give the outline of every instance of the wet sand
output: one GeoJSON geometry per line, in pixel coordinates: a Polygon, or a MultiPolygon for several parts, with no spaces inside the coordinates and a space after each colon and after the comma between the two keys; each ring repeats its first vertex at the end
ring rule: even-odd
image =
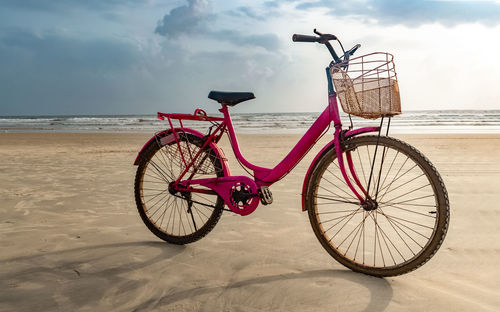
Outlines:
{"type": "MultiPolygon", "coordinates": [[[[500,229],[498,225],[500,221],[500,135],[452,135],[398,136],[418,148],[434,163],[446,183],[451,203],[451,222],[447,237],[438,253],[424,266],[406,275],[388,278],[376,278],[352,272],[338,263],[325,252],[312,232],[307,215],[301,211],[300,196],[303,177],[321,143],[310,152],[291,174],[271,187],[275,202],[268,206],[261,206],[251,215],[244,217],[225,212],[214,230],[200,241],[186,246],[173,246],[161,241],[148,231],[137,214],[133,194],[134,161],[136,154],[148,137],[144,134],[83,134],[1,133],[0,141],[0,311],[324,311],[498,311],[500,304],[500,229]]],[[[239,135],[241,146],[247,159],[259,165],[271,167],[286,154],[298,139],[298,135],[239,135]]],[[[223,145],[234,175],[242,173],[225,141],[223,145]]]]}

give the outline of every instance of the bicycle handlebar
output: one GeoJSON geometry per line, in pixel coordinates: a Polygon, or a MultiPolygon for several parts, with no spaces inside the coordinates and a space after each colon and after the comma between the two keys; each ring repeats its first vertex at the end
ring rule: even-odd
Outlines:
{"type": "Polygon", "coordinates": [[[318,31],[315,28],[313,32],[319,36],[314,36],[295,34],[292,37],[292,41],[297,42],[317,42],[325,45],[328,49],[333,58],[336,63],[340,62],[339,58],[335,52],[329,41],[332,40],[338,40],[336,36],[331,34],[323,34],[318,31]]]}
{"type": "Polygon", "coordinates": [[[328,41],[333,40],[337,40],[337,36],[330,34],[323,34],[318,31],[314,28],[314,33],[315,33],[319,36],[312,36],[306,35],[294,34],[292,37],[292,41],[297,42],[316,42],[324,44],[328,43],[328,41]]]}
{"type": "Polygon", "coordinates": [[[307,35],[294,34],[292,37],[292,41],[297,42],[319,42],[320,37],[307,35]]]}
{"type": "MultiPolygon", "coordinates": [[[[293,42],[317,42],[321,44],[325,44],[333,58],[336,63],[340,63],[342,61],[337,55],[335,51],[329,41],[332,40],[338,40],[337,36],[330,34],[323,34],[318,31],[315,28],[313,32],[319,36],[302,35],[300,34],[295,34],[291,37],[293,42]]],[[[349,55],[353,55],[354,53],[361,45],[358,44],[352,48],[348,51],[344,53],[344,59],[348,59],[349,55]]]]}

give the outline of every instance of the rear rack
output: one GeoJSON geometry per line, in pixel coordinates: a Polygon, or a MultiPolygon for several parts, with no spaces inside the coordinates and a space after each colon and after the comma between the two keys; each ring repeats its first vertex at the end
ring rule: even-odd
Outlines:
{"type": "Polygon", "coordinates": [[[184,130],[184,126],[182,120],[207,121],[213,125],[209,129],[206,137],[211,137],[213,140],[213,136],[209,136],[212,134],[212,128],[214,125],[218,129],[214,132],[221,131],[219,138],[215,141],[216,143],[224,131],[225,123],[216,123],[224,121],[224,118],[220,117],[208,116],[204,110],[196,108],[193,114],[164,113],[158,111],[157,115],[158,119],[163,120],[167,119],[169,123],[171,130],[176,137],[177,142],[177,136],[175,128],[172,122],[172,119],[177,120],[180,126],[180,130],[184,130]]]}
{"type": "Polygon", "coordinates": [[[175,119],[180,121],[183,120],[188,120],[209,121],[224,121],[224,118],[220,117],[207,116],[207,114],[204,110],[200,109],[196,109],[193,114],[188,114],[166,113],[157,112],[158,117],[158,119],[165,120],[166,117],[170,122],[171,119],[175,119]]]}
{"type": "MultiPolygon", "coordinates": [[[[191,114],[166,113],[158,112],[157,115],[158,119],[163,120],[167,119],[177,147],[177,156],[185,169],[179,178],[179,179],[190,170],[195,170],[192,172],[199,172],[208,173],[206,166],[203,165],[207,157],[206,155],[199,160],[198,157],[209,143],[217,143],[224,133],[225,127],[224,118],[220,117],[208,116],[204,110],[198,108],[191,114]],[[185,135],[186,129],[183,124],[182,120],[207,121],[211,123],[207,135],[192,129],[188,129],[187,132],[195,135],[203,140],[202,146],[199,146],[198,150],[188,150],[188,153],[182,148],[180,142],[183,135],[185,135]],[[174,127],[172,120],[177,120],[180,127],[174,127]],[[214,127],[217,128],[213,131],[212,131],[214,127]]],[[[216,168],[217,170],[221,170],[220,168],[216,168]]]]}

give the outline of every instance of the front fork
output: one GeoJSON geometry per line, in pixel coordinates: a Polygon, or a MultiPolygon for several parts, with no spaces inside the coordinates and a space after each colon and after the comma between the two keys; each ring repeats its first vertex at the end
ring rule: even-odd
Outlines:
{"type": "MultiPolygon", "coordinates": [[[[372,181],[373,170],[375,165],[379,140],[377,140],[377,146],[376,146],[370,170],[370,175],[367,188],[365,189],[361,183],[356,173],[352,159],[351,152],[346,145],[345,143],[346,132],[348,137],[351,132],[349,131],[342,130],[341,127],[336,125],[335,130],[334,144],[337,158],[342,175],[347,185],[358,199],[365,210],[371,210],[376,209],[377,206],[376,199],[372,199],[369,193],[370,185],[372,181]],[[346,158],[349,171],[354,181],[363,194],[363,196],[359,193],[352,183],[350,177],[348,176],[344,162],[343,151],[343,147],[345,150],[346,158]]],[[[380,138],[384,117],[382,117],[379,127],[375,127],[363,128],[368,132],[378,131],[378,138],[380,138]]],[[[390,118],[387,127],[386,137],[388,134],[390,124],[390,118]]],[[[382,163],[384,160],[385,146],[382,155],[382,163]]],[[[380,179],[381,171],[378,174],[380,179]]],[[[380,171],[382,170],[382,166],[380,166],[380,171]]],[[[378,190],[378,184],[377,186],[377,192],[378,190]]]]}
{"type": "Polygon", "coordinates": [[[342,146],[344,146],[344,132],[341,127],[336,125],[335,128],[334,141],[334,145],[339,166],[341,172],[344,179],[346,183],[353,193],[358,199],[362,205],[367,201],[368,197],[367,192],[362,185],[356,173],[352,159],[350,150],[346,152],[346,158],[350,173],[351,173],[352,177],[356,184],[362,192],[364,196],[359,193],[351,182],[351,180],[347,173],[346,168],[344,162],[344,157],[343,153],[342,146]]]}

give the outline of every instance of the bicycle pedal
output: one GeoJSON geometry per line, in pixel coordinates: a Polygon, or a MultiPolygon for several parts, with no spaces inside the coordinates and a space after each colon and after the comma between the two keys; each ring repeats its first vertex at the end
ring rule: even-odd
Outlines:
{"type": "Polygon", "coordinates": [[[272,193],[267,186],[261,186],[258,191],[261,202],[263,205],[267,205],[272,203],[273,201],[272,193]]]}

